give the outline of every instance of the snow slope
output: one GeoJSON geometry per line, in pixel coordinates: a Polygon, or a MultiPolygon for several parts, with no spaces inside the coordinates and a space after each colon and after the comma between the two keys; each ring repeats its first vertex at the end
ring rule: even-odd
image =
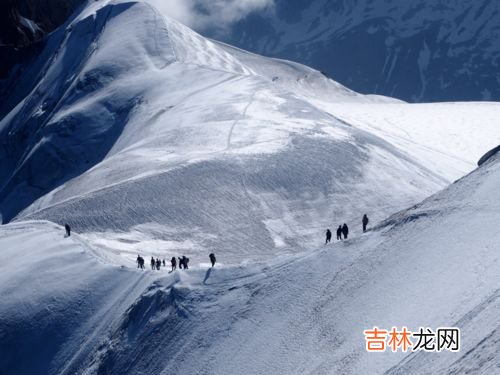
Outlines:
{"type": "MultiPolygon", "coordinates": [[[[0,159],[0,213],[3,221],[37,219],[71,224],[74,229],[99,246],[107,248],[106,260],[131,265],[138,250],[164,256],[179,252],[204,257],[212,248],[223,254],[229,263],[310,249],[321,242],[325,228],[345,222],[357,222],[365,211],[375,222],[426,197],[472,169],[479,150],[499,143],[495,127],[500,106],[456,105],[460,110],[441,115],[444,124],[424,128],[409,106],[388,98],[358,95],[314,70],[292,62],[264,58],[206,39],[166,17],[142,2],[92,2],[79,14],[49,36],[41,55],[22,68],[9,99],[0,105],[0,159]],[[425,136],[401,142],[394,124],[371,114],[385,109],[403,118],[394,120],[404,128],[425,136]],[[477,123],[472,135],[467,125],[457,138],[442,137],[456,121],[477,123]],[[443,156],[435,152],[437,138],[443,156]]],[[[432,106],[421,111],[422,118],[431,118],[440,110],[432,106]]]]}
{"type": "MultiPolygon", "coordinates": [[[[500,165],[499,158],[417,206],[392,217],[376,230],[348,242],[326,247],[298,258],[290,258],[255,271],[228,276],[223,268],[193,276],[198,280],[190,280],[191,292],[182,304],[189,310],[188,322],[182,320],[176,328],[170,319],[158,327],[153,323],[165,316],[160,310],[145,333],[159,330],[180,331],[177,336],[159,337],[144,351],[153,359],[155,354],[169,359],[162,367],[164,373],[233,373],[332,374],[382,373],[397,365],[400,373],[460,373],[473,367],[473,373],[491,373],[498,364],[496,333],[500,322],[498,313],[499,253],[498,213],[500,165]],[[406,325],[414,331],[420,326],[459,326],[462,330],[462,351],[457,354],[418,354],[419,359],[409,361],[402,353],[370,354],[366,352],[362,331],[375,325],[385,327],[406,325]]],[[[135,358],[136,349],[125,350],[115,342],[102,364],[108,371],[119,370],[121,365],[134,366],[129,358],[135,358]]],[[[118,342],[124,338],[119,329],[114,336],[118,342]]]]}
{"type": "Polygon", "coordinates": [[[151,275],[106,264],[97,260],[91,249],[77,235],[64,239],[60,227],[48,222],[24,222],[1,227],[0,244],[0,261],[1,265],[0,280],[0,354],[0,374],[50,374],[62,373],[70,359],[78,355],[88,355],[107,336],[106,331],[111,324],[122,315],[152,281],[151,275]]]}
{"type": "Polygon", "coordinates": [[[334,103],[317,102],[318,106],[336,115],[340,119],[354,126],[374,134],[403,150],[414,160],[444,177],[451,182],[464,175],[464,171],[472,170],[484,151],[500,143],[500,130],[498,125],[499,107],[497,102],[469,103],[471,102],[453,103],[411,104],[394,103],[354,105],[350,104],[338,105],[334,103]]]}
{"type": "Polygon", "coordinates": [[[3,302],[0,306],[1,344],[0,371],[5,374],[116,374],[120,373],[163,374],[235,374],[332,374],[387,373],[391,374],[456,373],[492,374],[498,367],[499,291],[499,208],[500,159],[498,154],[469,175],[412,208],[393,215],[365,235],[300,255],[252,265],[204,267],[171,273],[133,270],[102,264],[91,257],[95,253],[79,238],[62,238],[63,230],[44,222],[19,222],[0,227],[1,260],[4,267],[0,291],[3,302]],[[362,330],[375,327],[407,326],[411,331],[420,327],[458,326],[461,330],[462,350],[457,353],[367,353],[362,330]],[[35,361],[12,360],[19,349],[23,353],[37,353],[40,367],[34,367],[35,361]]]}

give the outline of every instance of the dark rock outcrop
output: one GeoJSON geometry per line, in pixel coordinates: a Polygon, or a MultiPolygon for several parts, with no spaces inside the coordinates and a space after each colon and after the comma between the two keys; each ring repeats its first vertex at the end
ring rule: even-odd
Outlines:
{"type": "Polygon", "coordinates": [[[499,145],[489,151],[484,155],[482,156],[478,162],[478,166],[480,166],[482,165],[489,160],[494,156],[500,152],[500,145],[499,145]]]}
{"type": "Polygon", "coordinates": [[[1,5],[0,14],[0,79],[6,78],[13,66],[23,60],[33,52],[33,46],[42,39],[45,35],[64,23],[76,8],[84,2],[84,0],[28,0],[24,1],[10,0],[4,0],[1,5]]]}

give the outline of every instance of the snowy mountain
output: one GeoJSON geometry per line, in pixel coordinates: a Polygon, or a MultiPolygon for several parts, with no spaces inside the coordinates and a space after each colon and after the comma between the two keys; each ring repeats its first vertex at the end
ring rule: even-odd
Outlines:
{"type": "Polygon", "coordinates": [[[0,227],[0,259],[3,269],[0,275],[0,350],[0,371],[5,374],[194,374],[259,374],[272,372],[277,374],[384,373],[392,374],[457,373],[492,374],[498,366],[499,297],[498,244],[500,161],[498,153],[472,173],[419,205],[394,215],[360,237],[296,256],[259,264],[198,269],[170,274],[115,267],[95,259],[101,250],[90,248],[80,236],[61,239],[61,229],[47,222],[21,222],[0,227]],[[372,353],[366,352],[362,331],[375,325],[385,327],[404,325],[415,331],[419,327],[458,326],[461,330],[462,349],[457,353],[393,352],[372,353]]]}
{"type": "Polygon", "coordinates": [[[387,98],[359,95],[307,67],[286,61],[267,59],[204,38],[171,19],[166,18],[146,3],[97,2],[90,5],[50,36],[42,53],[23,67],[11,83],[13,90],[1,106],[0,136],[3,141],[0,177],[0,213],[3,221],[37,219],[66,223],[116,254],[129,254],[124,261],[129,263],[144,246],[162,254],[179,249],[193,255],[216,249],[225,253],[228,261],[274,256],[276,252],[297,252],[321,241],[322,232],[335,221],[359,220],[363,212],[370,212],[375,221],[415,203],[472,169],[483,150],[499,143],[495,125],[500,107],[496,104],[453,105],[453,112],[440,106],[414,107],[387,98]],[[440,137],[461,120],[474,135],[464,132],[445,141],[440,137]],[[406,122],[397,120],[403,130],[393,127],[390,118],[406,108],[413,111],[406,122]],[[385,118],[356,124],[381,109],[385,118]],[[444,122],[429,127],[422,123],[437,118],[444,122]]]}
{"type": "Polygon", "coordinates": [[[230,43],[260,54],[294,60],[323,71],[343,84],[359,92],[387,95],[415,102],[471,100],[496,100],[500,98],[498,66],[500,55],[500,46],[498,42],[500,34],[500,2],[492,0],[464,1],[421,0],[411,1],[387,0],[323,0],[307,1],[275,0],[275,12],[255,13],[235,25],[230,33],[220,36],[230,43]]]}
{"type": "Polygon", "coordinates": [[[0,374],[226,374],[419,373],[422,363],[431,364],[431,372],[447,369],[491,373],[496,357],[495,346],[498,321],[498,190],[500,159],[494,150],[477,162],[486,151],[500,144],[498,103],[409,104],[392,98],[358,94],[312,68],[288,61],[262,57],[203,37],[141,1],[91,1],[43,40],[41,51],[16,69],[3,84],[9,93],[0,103],[0,219],[0,334],[0,374]],[[362,331],[375,326],[405,325],[410,328],[458,325],[463,331],[463,351],[436,355],[366,353],[362,331]],[[191,270],[168,272],[137,269],[135,262],[138,252],[146,258],[188,255],[191,270]],[[351,227],[350,240],[324,246],[324,231],[346,221],[351,227]],[[363,214],[369,214],[371,230],[363,235],[360,221],[363,214]],[[208,253],[217,253],[217,267],[208,270],[208,253]],[[72,236],[62,237],[64,223],[72,225],[72,236]]]}

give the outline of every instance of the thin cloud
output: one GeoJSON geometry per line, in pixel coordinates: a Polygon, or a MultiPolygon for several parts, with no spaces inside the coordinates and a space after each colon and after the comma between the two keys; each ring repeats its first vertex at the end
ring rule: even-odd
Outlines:
{"type": "Polygon", "coordinates": [[[226,32],[232,24],[243,19],[253,12],[260,11],[267,11],[273,9],[274,4],[274,0],[146,0],[163,13],[199,31],[210,30],[214,30],[217,32],[226,32]]]}

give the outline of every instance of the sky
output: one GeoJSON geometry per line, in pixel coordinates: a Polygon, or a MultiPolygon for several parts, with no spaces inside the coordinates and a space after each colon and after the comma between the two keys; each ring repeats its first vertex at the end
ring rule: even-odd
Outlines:
{"type": "Polygon", "coordinates": [[[196,30],[201,31],[209,29],[222,33],[227,32],[232,24],[244,18],[252,12],[261,11],[271,11],[274,6],[274,0],[147,0],[153,5],[159,9],[165,14],[196,30]]]}

